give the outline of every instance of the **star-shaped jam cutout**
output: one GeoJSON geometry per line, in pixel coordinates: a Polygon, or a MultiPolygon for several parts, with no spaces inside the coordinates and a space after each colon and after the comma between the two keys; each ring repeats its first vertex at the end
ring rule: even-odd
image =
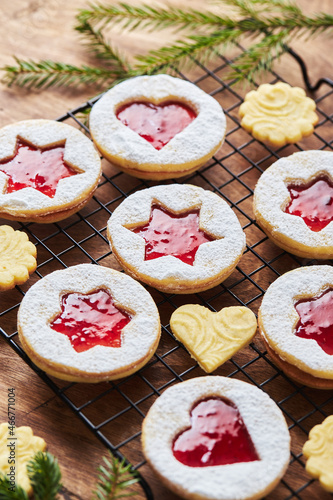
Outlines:
{"type": "Polygon", "coordinates": [[[329,289],[318,297],[300,300],[295,305],[296,310],[300,318],[296,326],[295,336],[307,339],[314,339],[323,350],[329,355],[333,355],[333,289],[329,289]]]}
{"type": "Polygon", "coordinates": [[[151,260],[167,255],[171,255],[190,265],[193,265],[196,253],[201,244],[212,241],[214,239],[199,228],[199,220],[200,210],[192,210],[185,213],[175,214],[158,205],[152,204],[150,219],[147,224],[130,229],[135,233],[145,239],[145,260],[151,260]]]}
{"type": "Polygon", "coordinates": [[[69,293],[62,296],[61,305],[61,313],[50,323],[50,327],[58,332],[68,336],[72,345],[76,352],[83,352],[97,345],[112,347],[121,347],[121,335],[123,328],[133,319],[130,315],[114,304],[112,297],[106,290],[101,289],[87,294],[73,293],[69,293]]]}
{"type": "Polygon", "coordinates": [[[27,187],[31,187],[52,198],[55,196],[58,183],[61,179],[78,174],[64,162],[64,156],[65,144],[45,149],[38,148],[19,139],[16,144],[15,154],[11,159],[0,161],[0,171],[6,174],[8,177],[5,193],[11,193],[27,187]]]}
{"type": "Polygon", "coordinates": [[[324,176],[320,176],[307,185],[292,185],[288,186],[291,200],[285,210],[286,213],[301,217],[310,229],[315,232],[318,232],[327,226],[333,219],[333,182],[324,176]]]}

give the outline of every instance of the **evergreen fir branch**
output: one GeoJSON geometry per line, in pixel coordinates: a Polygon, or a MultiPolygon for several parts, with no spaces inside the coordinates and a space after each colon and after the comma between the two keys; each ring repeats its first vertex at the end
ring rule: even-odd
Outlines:
{"type": "Polygon", "coordinates": [[[35,500],[56,500],[59,491],[61,487],[61,474],[58,462],[53,455],[47,452],[38,452],[27,465],[28,474],[33,490],[35,500]]]}
{"type": "Polygon", "coordinates": [[[15,485],[14,490],[11,489],[12,487],[9,480],[7,478],[4,474],[0,474],[0,500],[28,500],[28,496],[25,490],[18,485],[15,485]]]}
{"type": "Polygon", "coordinates": [[[114,74],[122,75],[127,73],[129,66],[129,64],[106,40],[100,29],[95,29],[90,22],[86,21],[75,27],[75,28],[82,36],[84,40],[90,47],[90,48],[97,58],[101,59],[106,62],[114,74]]]}
{"type": "Polygon", "coordinates": [[[241,33],[239,30],[225,29],[208,35],[196,36],[191,36],[184,40],[178,40],[175,44],[151,51],[147,55],[135,57],[138,62],[136,69],[143,73],[150,74],[157,69],[162,69],[171,65],[176,66],[190,59],[196,58],[201,60],[206,60],[212,54],[211,49],[214,48],[222,51],[228,44],[233,43],[240,37],[241,33]]]}
{"type": "Polygon", "coordinates": [[[324,32],[331,32],[333,25],[333,16],[325,13],[320,13],[306,17],[292,0],[219,0],[233,7],[236,14],[232,17],[222,17],[216,14],[170,7],[166,8],[154,7],[147,5],[137,7],[122,3],[111,5],[94,4],[88,9],[80,11],[77,17],[79,23],[76,28],[86,40],[96,57],[106,64],[106,68],[93,67],[84,65],[79,67],[59,62],[47,61],[34,62],[16,59],[17,66],[4,66],[5,75],[2,80],[9,86],[14,85],[30,88],[47,88],[53,86],[64,86],[97,85],[101,87],[107,87],[126,78],[163,71],[195,59],[204,61],[219,50],[225,50],[229,44],[239,43],[244,37],[250,38],[261,36],[261,41],[252,45],[235,66],[235,71],[244,73],[250,79],[262,69],[269,68],[274,57],[286,51],[278,40],[286,40],[296,36],[311,37],[324,32]],[[102,31],[105,25],[119,23],[122,28],[134,29],[145,27],[153,30],[173,26],[195,30],[196,34],[180,39],[173,44],[150,52],[146,55],[137,55],[136,64],[132,69],[126,60],[107,42],[102,31]],[[206,29],[204,34],[198,30],[206,29]]]}
{"type": "Polygon", "coordinates": [[[202,12],[191,9],[185,10],[171,6],[167,8],[153,7],[149,5],[135,6],[123,3],[112,5],[108,4],[104,5],[100,4],[91,5],[90,10],[84,9],[80,10],[77,19],[81,25],[87,22],[95,24],[101,23],[103,27],[109,24],[120,24],[123,29],[133,30],[138,28],[163,29],[177,25],[178,28],[185,28],[196,29],[204,27],[209,27],[215,29],[220,26],[224,26],[233,25],[233,21],[228,18],[224,18],[209,12],[202,12]]]}
{"type": "Polygon", "coordinates": [[[253,84],[256,74],[271,70],[272,66],[274,60],[279,58],[283,53],[287,52],[288,48],[286,44],[288,40],[288,31],[282,31],[275,35],[269,34],[259,42],[253,45],[238,58],[236,62],[232,65],[233,71],[226,77],[238,82],[246,79],[253,84]]]}
{"type": "Polygon", "coordinates": [[[121,461],[115,457],[110,452],[110,460],[105,457],[103,459],[105,466],[101,465],[98,469],[99,473],[97,487],[94,493],[94,500],[116,500],[121,498],[133,496],[135,492],[125,492],[125,490],[139,481],[139,478],[137,472],[132,470],[131,464],[125,465],[125,458],[121,461]]]}
{"type": "Polygon", "coordinates": [[[9,86],[16,85],[22,87],[39,89],[60,86],[96,85],[100,86],[113,81],[115,75],[112,71],[105,69],[83,65],[80,67],[64,63],[47,60],[43,60],[38,62],[30,61],[24,61],[15,57],[17,66],[12,66],[8,65],[2,68],[5,73],[1,81],[9,86]]]}

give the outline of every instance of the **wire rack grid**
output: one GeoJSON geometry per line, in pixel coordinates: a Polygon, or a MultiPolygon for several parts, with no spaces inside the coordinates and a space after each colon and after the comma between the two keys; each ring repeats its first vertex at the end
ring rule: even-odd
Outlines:
{"type": "MultiPolygon", "coordinates": [[[[142,420],[154,400],[168,387],[174,383],[204,374],[180,343],[175,340],[169,328],[170,314],[183,303],[199,303],[214,311],[226,306],[241,304],[250,307],[256,314],[268,285],[284,272],[306,264],[310,265],[317,262],[298,258],[283,251],[271,243],[254,221],[252,211],[253,189],[262,172],[277,159],[297,151],[312,149],[332,150],[332,123],[333,83],[325,79],[316,97],[319,120],[313,135],[298,144],[285,146],[277,150],[256,141],[240,127],[238,113],[244,94],[224,78],[230,68],[230,60],[220,56],[205,67],[198,62],[191,74],[191,81],[216,98],[224,108],[227,119],[227,133],[225,143],[215,157],[197,172],[180,181],[197,185],[217,193],[228,202],[239,218],[247,237],[247,249],[235,271],[225,282],[211,290],[189,296],[166,295],[148,287],[160,311],[162,325],[162,337],[158,350],[150,362],[137,373],[126,379],[97,385],[66,383],[50,377],[33,365],[20,346],[16,329],[16,315],[22,297],[31,284],[54,270],[84,262],[120,269],[110,250],[106,234],[106,222],[113,211],[127,195],[154,184],[130,177],[103,160],[103,176],[94,197],[84,209],[64,221],[47,225],[13,223],[14,227],[24,229],[38,248],[38,268],[28,284],[20,286],[9,292],[5,310],[0,308],[0,333],[18,353],[106,446],[118,457],[125,457],[141,474],[140,491],[136,491],[136,498],[154,499],[154,495],[144,477],[148,470],[141,451],[140,434],[142,420]]],[[[233,377],[252,383],[269,394],[282,410],[286,418],[292,438],[292,449],[289,469],[278,487],[267,498],[273,500],[288,500],[292,498],[307,500],[324,500],[332,497],[306,475],[301,450],[310,429],[333,412],[332,391],[319,391],[296,385],[271,362],[258,335],[253,342],[218,369],[214,374],[233,377]]],[[[97,98],[58,118],[89,132],[83,120],[85,114],[97,98]]],[[[271,73],[271,84],[281,79],[277,74],[271,73]]],[[[164,498],[178,498],[166,493],[164,498]]],[[[179,77],[188,79],[186,75],[178,72],[179,77]]]]}

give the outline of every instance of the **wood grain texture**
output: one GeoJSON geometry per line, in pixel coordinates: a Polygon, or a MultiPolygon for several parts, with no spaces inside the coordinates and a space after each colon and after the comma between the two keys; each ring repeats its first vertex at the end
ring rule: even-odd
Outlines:
{"type": "MultiPolygon", "coordinates": [[[[85,500],[90,498],[95,479],[95,470],[105,452],[105,448],[75,416],[70,410],[14,352],[0,337],[0,421],[7,420],[7,387],[15,387],[17,398],[17,425],[30,425],[36,434],[45,439],[51,452],[59,458],[65,487],[85,500]]],[[[72,30],[77,9],[87,5],[86,0],[2,0],[0,34],[1,45],[0,66],[11,63],[13,54],[22,58],[59,60],[74,64],[93,63],[84,47],[80,44],[78,35],[72,30]]],[[[41,93],[0,86],[0,126],[24,119],[37,118],[54,118],[75,107],[96,93],[96,89],[71,90],[55,89],[41,93]]],[[[295,40],[293,47],[303,55],[308,64],[312,80],[332,74],[332,38],[324,36],[307,42],[295,40]]],[[[153,34],[133,33],[123,35],[114,31],[112,38],[123,50],[131,54],[154,47],[170,40],[170,32],[153,34]]],[[[104,397],[91,413],[90,418],[97,422],[124,406],[123,398],[112,393],[109,398],[104,397]]],[[[276,71],[290,83],[302,85],[299,68],[289,55],[285,55],[276,66],[276,71]]],[[[117,434],[123,439],[140,429],[140,421],[130,411],[123,420],[110,431],[110,436],[117,434]]],[[[156,500],[178,500],[176,496],[167,491],[154,476],[147,465],[141,469],[153,489],[156,500]]],[[[333,0],[297,0],[306,12],[322,10],[333,14],[333,0]]],[[[101,392],[107,386],[100,385],[88,387],[83,385],[74,393],[78,403],[101,392]]],[[[327,500],[330,496],[317,487],[309,493],[305,489],[298,497],[305,500],[327,500]]],[[[140,442],[137,440],[121,450],[128,453],[129,458],[140,458],[140,442]]],[[[169,0],[168,4],[188,6],[202,10],[202,2],[198,0],[169,0]]],[[[309,411],[307,403],[301,399],[290,404],[290,410],[301,416],[303,411],[309,411]]],[[[7,295],[3,291],[0,295],[1,309],[14,305],[19,296],[7,295]]],[[[15,331],[15,316],[0,318],[0,326],[7,331],[15,331]]],[[[295,487],[303,485],[304,479],[300,480],[296,462],[291,468],[295,487]]],[[[152,367],[149,372],[151,382],[163,381],[164,373],[158,372],[152,367]]],[[[255,265],[250,254],[246,254],[242,265],[248,270],[255,265]]],[[[178,351],[172,360],[174,369],[185,364],[178,351]]],[[[138,398],[145,394],[136,394],[136,386],[132,383],[127,388],[128,394],[138,398]]],[[[150,396],[141,406],[142,411],[146,412],[156,396],[150,396]]],[[[286,381],[282,380],[279,387],[271,387],[272,392],[288,390],[286,381]]],[[[262,286],[267,286],[272,278],[266,274],[258,280],[262,286]]],[[[262,366],[257,362],[252,373],[260,379],[262,366]]],[[[162,306],[161,311],[162,319],[168,323],[169,311],[162,306]]],[[[272,500],[284,498],[281,493],[268,496],[272,500]]],[[[305,441],[302,434],[296,447],[300,453],[300,443],[305,441]]],[[[202,375],[201,369],[196,369],[190,376],[202,375]]],[[[138,489],[135,498],[144,499],[138,489]]],[[[33,278],[26,285],[26,290],[37,278],[33,278]]],[[[110,257],[107,264],[117,267],[110,257]]],[[[220,174],[216,172],[216,180],[221,184],[220,174]]],[[[260,146],[256,146],[258,157],[261,153],[260,146]]],[[[100,250],[97,246],[93,248],[97,255],[100,250]]],[[[218,308],[220,304],[214,302],[214,307],[218,308]]],[[[46,258],[41,252],[39,259],[46,258]]],[[[254,310],[260,304],[254,303],[254,310]]],[[[245,207],[251,212],[250,205],[245,207]]],[[[239,362],[244,354],[240,353],[239,362]]],[[[62,244],[60,236],[58,246],[62,244]]]]}

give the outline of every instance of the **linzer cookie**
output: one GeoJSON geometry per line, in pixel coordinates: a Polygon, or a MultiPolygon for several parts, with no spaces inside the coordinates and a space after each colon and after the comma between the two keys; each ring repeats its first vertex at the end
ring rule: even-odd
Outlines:
{"type": "Polygon", "coordinates": [[[258,181],[254,193],[254,211],[257,222],[275,244],[293,254],[307,258],[327,259],[333,257],[333,197],[333,153],[326,151],[308,151],[296,153],[286,158],[281,158],[265,171],[258,181]]]}
{"type": "Polygon", "coordinates": [[[121,83],[110,90],[95,104],[90,114],[90,129],[94,142],[105,158],[130,175],[141,178],[157,180],[184,176],[196,170],[214,155],[223,143],[226,129],[226,120],[221,107],[216,100],[191,83],[166,75],[155,75],[134,78],[121,83]]]}
{"type": "Polygon", "coordinates": [[[132,374],[146,364],[156,350],[160,336],[160,324],[158,311],[151,296],[139,283],[127,276],[114,270],[99,266],[87,264],[83,264],[53,272],[32,286],[26,294],[21,304],[18,315],[18,332],[23,348],[34,363],[49,374],[64,380],[83,382],[96,382],[120,378],[132,374]]]}
{"type": "Polygon", "coordinates": [[[107,231],[113,253],[125,271],[133,277],[163,291],[173,293],[192,293],[212,288],[228,277],[234,269],[242,255],[245,247],[245,236],[236,216],[227,204],[216,194],[195,186],[174,184],[154,187],[136,192],[124,200],[116,209],[108,222],[107,231]]]}
{"type": "MultiPolygon", "coordinates": [[[[9,481],[14,492],[17,485],[24,489],[28,495],[32,494],[32,488],[27,471],[27,465],[36,453],[46,449],[46,444],[43,438],[34,435],[32,429],[27,426],[16,427],[14,426],[14,431],[8,428],[13,429],[8,423],[0,423],[0,473],[4,475],[9,481]]],[[[4,496],[2,498],[10,498],[9,494],[8,497],[4,496]]]]}
{"type": "Polygon", "coordinates": [[[281,147],[288,143],[294,143],[313,133],[314,126],[318,121],[318,117],[315,112],[316,106],[315,101],[306,96],[305,91],[298,87],[292,87],[286,83],[279,82],[275,84],[263,84],[256,90],[250,91],[246,96],[243,104],[240,106],[239,113],[242,119],[241,126],[259,140],[274,146],[281,147]]]}
{"type": "Polygon", "coordinates": [[[173,313],[170,319],[170,327],[175,337],[182,342],[193,358],[199,363],[200,367],[208,373],[212,372],[238,352],[243,347],[247,345],[255,335],[257,328],[257,323],[255,315],[249,308],[238,306],[226,307],[217,312],[212,312],[208,308],[195,304],[188,304],[180,307],[173,313]]]}
{"type": "Polygon", "coordinates": [[[281,410],[267,394],[250,384],[231,378],[213,376],[192,379],[170,387],[154,402],[143,423],[142,436],[142,444],[145,457],[162,482],[176,494],[186,499],[195,500],[241,500],[260,499],[274,489],[284,474],[288,465],[290,456],[290,438],[287,426],[281,410]]]}
{"type": "Polygon", "coordinates": [[[283,275],[270,285],[263,299],[258,315],[259,330],[267,346],[268,352],[275,363],[280,368],[291,378],[301,384],[320,389],[333,389],[333,266],[312,266],[295,269],[283,275]]]}
{"type": "Polygon", "coordinates": [[[11,289],[16,285],[23,284],[29,279],[29,275],[37,268],[36,256],[36,248],[34,244],[28,240],[28,236],[23,231],[16,231],[11,227],[3,224],[0,228],[0,291],[11,289]]]}
{"type": "Polygon", "coordinates": [[[58,221],[68,217],[79,210],[89,201],[97,187],[101,171],[101,164],[100,159],[91,142],[83,133],[71,126],[50,120],[28,120],[9,125],[0,130],[0,217],[13,220],[37,222],[41,223],[58,221]]]}

